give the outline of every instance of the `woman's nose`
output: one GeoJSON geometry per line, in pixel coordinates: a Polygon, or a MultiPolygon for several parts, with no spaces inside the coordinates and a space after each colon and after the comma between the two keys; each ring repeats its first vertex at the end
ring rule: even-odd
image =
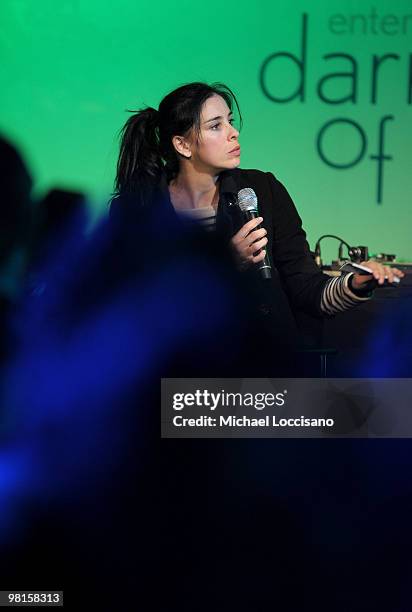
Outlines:
{"type": "Polygon", "coordinates": [[[230,140],[235,139],[237,139],[239,135],[239,131],[233,126],[231,124],[231,129],[230,134],[229,136],[230,140]]]}

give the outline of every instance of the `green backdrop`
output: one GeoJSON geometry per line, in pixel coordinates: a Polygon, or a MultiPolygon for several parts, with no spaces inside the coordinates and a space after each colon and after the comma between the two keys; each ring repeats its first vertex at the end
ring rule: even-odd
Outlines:
{"type": "MultiPolygon", "coordinates": [[[[19,145],[33,173],[37,194],[56,185],[87,191],[96,214],[104,211],[112,189],[118,145],[117,134],[126,118],[125,109],[158,104],[163,95],[180,84],[193,80],[224,81],[237,93],[244,119],[242,134],[242,166],[272,171],[287,187],[297,205],[312,247],[322,233],[337,233],[353,244],[367,244],[373,252],[396,253],[402,260],[412,260],[411,230],[412,224],[411,201],[412,3],[399,0],[367,2],[335,0],[326,1],[247,0],[158,2],[83,0],[0,0],[0,131],[19,145]]],[[[327,259],[335,256],[337,247],[331,243],[322,250],[327,259]]]]}

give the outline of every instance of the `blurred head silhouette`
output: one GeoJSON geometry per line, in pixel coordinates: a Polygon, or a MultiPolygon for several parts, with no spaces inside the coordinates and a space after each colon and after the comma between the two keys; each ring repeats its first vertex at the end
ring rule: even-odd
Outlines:
{"type": "Polygon", "coordinates": [[[31,224],[30,194],[32,185],[32,179],[19,153],[10,143],[0,136],[0,262],[1,267],[16,248],[24,243],[27,239],[31,224]]]}

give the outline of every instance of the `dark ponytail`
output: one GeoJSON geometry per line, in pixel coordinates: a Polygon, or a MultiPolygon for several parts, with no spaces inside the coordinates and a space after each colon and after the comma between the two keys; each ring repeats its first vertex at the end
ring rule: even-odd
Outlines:
{"type": "Polygon", "coordinates": [[[163,168],[163,164],[159,149],[158,124],[158,112],[153,108],[149,107],[139,111],[129,111],[134,113],[127,121],[120,132],[121,139],[115,186],[116,193],[132,193],[137,190],[140,182],[143,178],[151,177],[155,179],[159,176],[163,168]]]}

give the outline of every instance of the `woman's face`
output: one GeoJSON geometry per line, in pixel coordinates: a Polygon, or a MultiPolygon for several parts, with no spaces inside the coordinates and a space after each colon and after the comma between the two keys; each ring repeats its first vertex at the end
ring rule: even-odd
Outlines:
{"type": "Polygon", "coordinates": [[[200,134],[198,140],[194,135],[190,141],[191,159],[195,168],[205,171],[209,170],[216,171],[220,171],[237,167],[240,163],[240,146],[238,142],[239,132],[233,125],[233,117],[231,111],[222,97],[218,95],[215,95],[206,100],[202,108],[200,120],[200,134]]]}

